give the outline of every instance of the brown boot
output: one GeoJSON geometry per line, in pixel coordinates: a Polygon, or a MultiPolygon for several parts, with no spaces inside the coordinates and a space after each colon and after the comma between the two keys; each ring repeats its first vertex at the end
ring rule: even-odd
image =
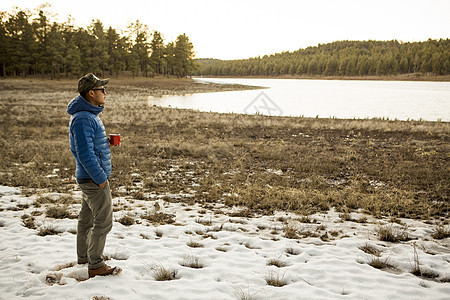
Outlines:
{"type": "Polygon", "coordinates": [[[96,269],[90,269],[88,270],[89,278],[92,278],[98,275],[99,276],[116,275],[122,271],[122,269],[118,267],[110,267],[105,264],[101,267],[96,269]]]}

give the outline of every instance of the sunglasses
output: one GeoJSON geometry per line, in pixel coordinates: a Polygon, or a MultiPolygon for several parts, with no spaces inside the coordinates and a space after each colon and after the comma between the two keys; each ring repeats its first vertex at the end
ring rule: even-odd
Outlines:
{"type": "Polygon", "coordinates": [[[105,88],[97,88],[93,89],[90,89],[96,91],[98,91],[96,90],[102,91],[103,94],[107,94],[105,92],[105,88]]]}

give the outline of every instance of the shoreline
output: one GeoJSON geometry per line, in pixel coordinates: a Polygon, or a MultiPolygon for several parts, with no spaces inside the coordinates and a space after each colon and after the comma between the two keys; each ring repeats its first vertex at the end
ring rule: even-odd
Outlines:
{"type": "MultiPolygon", "coordinates": [[[[139,77],[133,78],[124,76],[117,78],[113,77],[107,87],[108,98],[114,101],[119,98],[124,99],[128,102],[142,102],[144,98],[152,97],[157,98],[169,96],[183,96],[201,93],[209,93],[252,90],[259,90],[268,89],[268,87],[237,84],[208,82],[200,82],[202,78],[198,77],[181,79],[175,78],[157,77],[153,78],[139,77]]],[[[0,92],[8,93],[20,90],[30,93],[46,93],[49,91],[63,91],[67,93],[72,93],[73,98],[77,94],[76,85],[77,79],[73,78],[66,78],[59,80],[44,79],[37,77],[0,79],[0,92]]],[[[404,120],[402,119],[377,117],[371,118],[351,118],[323,117],[318,118],[313,116],[278,116],[281,118],[304,119],[319,119],[325,122],[337,120],[348,121],[402,122],[422,123],[436,123],[449,124],[449,121],[435,120],[411,119],[404,120]]],[[[209,113],[214,113],[228,115],[235,115],[252,116],[251,114],[231,113],[224,113],[209,111],[209,113]]],[[[196,111],[195,109],[159,106],[157,107],[179,110],[196,111]]],[[[16,105],[16,103],[5,103],[0,96],[0,104],[7,105],[16,105]]],[[[20,103],[27,105],[35,105],[33,101],[20,103]]],[[[221,78],[245,78],[243,77],[218,77],[221,78]]],[[[271,117],[277,118],[277,116],[264,116],[271,117]]]]}
{"type": "MultiPolygon", "coordinates": [[[[108,99],[114,100],[118,98],[126,99],[127,102],[130,101],[142,102],[142,98],[151,97],[158,98],[168,96],[182,96],[200,93],[208,93],[268,89],[268,87],[237,84],[208,82],[198,82],[202,79],[201,77],[187,78],[175,78],[157,77],[153,78],[139,77],[133,78],[124,76],[117,78],[112,77],[110,82],[107,86],[108,99]]],[[[44,79],[36,76],[31,78],[15,78],[0,79],[0,92],[8,92],[20,90],[30,93],[35,93],[48,92],[49,90],[62,91],[69,93],[77,94],[76,85],[77,79],[73,78],[66,78],[59,80],[44,79]],[[14,84],[19,83],[17,87],[14,84]]],[[[364,121],[387,122],[438,123],[446,124],[450,123],[449,121],[435,120],[411,119],[405,120],[393,118],[376,117],[372,118],[347,118],[302,116],[263,116],[265,117],[301,119],[316,119],[323,120],[324,122],[337,120],[346,121],[364,121]]],[[[252,116],[252,114],[230,113],[224,113],[209,111],[204,111],[204,113],[214,113],[226,115],[235,115],[252,116]]],[[[174,109],[181,111],[196,111],[195,109],[191,109],[172,107],[156,106],[162,108],[174,109]]],[[[249,77],[203,77],[206,78],[251,78],[249,77]]],[[[1,104],[5,105],[16,104],[14,103],[6,103],[0,98],[1,104]]],[[[34,105],[35,104],[26,102],[24,104],[34,105]]],[[[274,78],[277,79],[288,79],[286,78],[274,78]]]]}
{"type": "MultiPolygon", "coordinates": [[[[148,96],[159,97],[170,95],[183,95],[199,93],[206,93],[247,90],[262,89],[266,89],[267,87],[236,84],[199,82],[194,78],[178,78],[156,77],[152,78],[148,77],[137,77],[119,76],[118,78],[112,77],[107,87],[107,93],[116,94],[130,94],[139,97],[144,95],[148,96]]],[[[76,93],[77,78],[73,77],[69,78],[61,78],[60,80],[47,78],[44,79],[39,76],[30,76],[26,78],[12,78],[0,79],[0,91],[15,90],[41,91],[50,90],[54,90],[57,85],[59,90],[72,91],[76,93]],[[21,87],[15,87],[16,84],[21,87]]],[[[105,75],[104,78],[109,78],[105,75]]]]}
{"type": "Polygon", "coordinates": [[[450,82],[450,75],[431,76],[426,76],[411,74],[403,74],[405,75],[385,76],[318,76],[294,76],[290,75],[270,76],[223,76],[197,75],[192,78],[199,78],[197,79],[206,78],[220,78],[253,79],[287,79],[310,80],[349,80],[372,81],[413,81],[436,82],[450,82]]]}

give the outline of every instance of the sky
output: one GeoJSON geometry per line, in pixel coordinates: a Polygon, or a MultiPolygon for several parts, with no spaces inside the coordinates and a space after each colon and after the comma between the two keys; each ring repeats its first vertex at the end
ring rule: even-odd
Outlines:
{"type": "Polygon", "coordinates": [[[66,22],[69,13],[77,26],[87,27],[93,19],[100,19],[106,27],[111,26],[117,29],[125,29],[129,23],[138,19],[152,30],[161,32],[166,42],[175,40],[179,34],[186,33],[193,43],[197,58],[239,59],[273,54],[340,40],[373,40],[424,41],[430,39],[450,38],[450,19],[448,15],[450,8],[450,0],[379,0],[375,1],[355,0],[300,0],[296,1],[290,0],[229,0],[225,1],[197,0],[184,1],[180,0],[151,0],[103,1],[81,0],[73,1],[51,0],[1,0],[0,11],[11,11],[14,6],[31,10],[46,2],[51,5],[51,11],[57,13],[59,22],[66,22]]]}

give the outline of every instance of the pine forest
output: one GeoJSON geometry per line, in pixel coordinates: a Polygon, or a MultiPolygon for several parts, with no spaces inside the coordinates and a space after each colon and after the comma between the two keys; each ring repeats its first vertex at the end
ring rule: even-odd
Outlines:
{"type": "Polygon", "coordinates": [[[64,23],[52,22],[50,17],[52,13],[47,12],[43,9],[33,12],[17,9],[14,13],[0,12],[0,76],[26,77],[28,75],[42,74],[53,79],[63,76],[74,75],[80,76],[89,72],[104,75],[116,76],[123,71],[128,71],[134,76],[174,75],[178,77],[184,77],[193,73],[196,67],[193,57],[194,56],[193,45],[186,34],[181,34],[172,42],[165,43],[161,33],[157,31],[151,32],[148,26],[137,20],[129,24],[125,31],[120,30],[110,27],[106,29],[100,20],[93,20],[88,28],[76,27],[71,19],[64,23]]]}
{"type": "Polygon", "coordinates": [[[288,52],[241,60],[230,60],[226,61],[213,59],[200,59],[201,67],[197,75],[226,76],[281,76],[285,75],[328,76],[379,76],[408,74],[412,73],[423,74],[446,75],[450,74],[450,39],[433,40],[429,39],[425,42],[414,42],[402,43],[395,40],[391,41],[339,41],[298,50],[293,52],[288,52]]]}

